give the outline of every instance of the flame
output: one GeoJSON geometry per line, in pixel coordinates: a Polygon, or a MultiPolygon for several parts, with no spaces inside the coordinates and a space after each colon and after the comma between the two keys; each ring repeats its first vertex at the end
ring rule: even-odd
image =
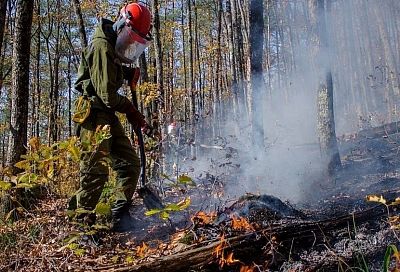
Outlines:
{"type": "Polygon", "coordinates": [[[140,258],[144,258],[149,247],[143,242],[142,245],[136,247],[136,255],[140,257],[140,258]]]}
{"type": "Polygon", "coordinates": [[[231,224],[233,230],[244,231],[254,231],[254,227],[247,221],[247,219],[242,217],[238,217],[232,216],[231,219],[232,219],[231,224]]]}
{"type": "Polygon", "coordinates": [[[225,245],[226,247],[226,241],[224,237],[224,235],[222,235],[220,241],[220,242],[216,248],[215,247],[214,253],[218,259],[218,257],[222,257],[224,252],[223,253],[224,249],[225,245]]]}
{"type": "Polygon", "coordinates": [[[216,215],[216,213],[214,212],[208,213],[201,211],[200,211],[196,213],[191,219],[193,223],[197,223],[195,222],[202,224],[209,224],[215,219],[216,215]]]}
{"type": "Polygon", "coordinates": [[[226,257],[225,249],[227,245],[224,235],[222,235],[220,241],[220,242],[216,247],[213,254],[218,258],[218,263],[221,268],[225,265],[230,265],[236,263],[241,261],[233,258],[233,252],[228,253],[226,257]]]}
{"type": "Polygon", "coordinates": [[[255,267],[253,266],[243,266],[240,268],[240,272],[255,272],[255,267]]]}

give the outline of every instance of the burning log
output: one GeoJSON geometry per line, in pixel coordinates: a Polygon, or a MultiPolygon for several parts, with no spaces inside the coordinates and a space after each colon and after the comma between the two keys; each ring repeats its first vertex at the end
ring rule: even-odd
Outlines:
{"type": "MultiPolygon", "coordinates": [[[[256,231],[228,238],[225,237],[208,241],[208,244],[195,248],[195,245],[173,255],[161,257],[149,262],[139,264],[133,267],[106,267],[112,271],[120,272],[135,271],[162,271],[166,272],[173,271],[188,271],[191,269],[200,269],[216,263],[227,265],[233,265],[245,267],[255,260],[267,255],[270,260],[277,260],[276,248],[280,245],[288,245],[295,240],[301,241],[301,247],[304,248],[313,244],[319,239],[324,238],[329,232],[345,228],[354,224],[359,225],[366,222],[375,221],[385,215],[388,211],[380,205],[359,212],[325,220],[316,221],[299,221],[289,224],[272,224],[256,231]],[[245,263],[239,260],[247,260],[245,263]],[[221,256],[225,259],[221,261],[221,256]]],[[[101,271],[106,268],[100,267],[101,271]]]]}

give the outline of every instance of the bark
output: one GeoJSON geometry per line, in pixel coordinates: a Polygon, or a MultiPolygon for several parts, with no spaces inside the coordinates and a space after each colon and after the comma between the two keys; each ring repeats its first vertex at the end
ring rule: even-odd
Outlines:
{"type": "MultiPolygon", "coordinates": [[[[1,68],[3,66],[3,62],[4,60],[2,56],[2,51],[3,45],[2,47],[4,37],[4,33],[6,21],[7,5],[8,0],[2,0],[1,4],[0,5],[0,64],[1,68]]],[[[3,73],[3,69],[0,69],[0,95],[3,83],[3,78],[4,80],[3,73]]]]}
{"type": "Polygon", "coordinates": [[[26,153],[27,133],[28,112],[29,90],[29,71],[30,57],[31,31],[34,3],[30,0],[19,0],[17,3],[16,20],[13,47],[12,79],[11,102],[11,110],[10,133],[8,147],[7,163],[11,168],[14,175],[18,172],[18,169],[13,165],[20,160],[20,156],[26,153]]]}
{"type": "Polygon", "coordinates": [[[251,53],[250,58],[251,80],[250,111],[250,118],[252,126],[252,142],[258,147],[263,148],[264,146],[263,110],[263,96],[265,89],[263,75],[263,43],[264,29],[263,6],[263,1],[251,0],[250,5],[250,49],[251,53]]]}
{"type": "Polygon", "coordinates": [[[2,47],[4,34],[5,26],[6,17],[7,5],[8,0],[2,0],[2,1],[0,5],[0,57],[2,54],[2,47]]]}
{"type": "Polygon", "coordinates": [[[310,7],[311,19],[314,36],[312,41],[316,43],[316,50],[315,63],[318,75],[318,92],[317,97],[318,123],[317,127],[320,146],[322,159],[327,165],[327,172],[328,176],[333,176],[334,173],[341,168],[341,164],[336,136],[333,103],[333,88],[331,68],[331,57],[328,48],[328,36],[325,18],[325,13],[324,0],[309,0],[310,7]],[[326,57],[329,61],[323,61],[326,57]]]}
{"type": "Polygon", "coordinates": [[[187,1],[188,23],[188,35],[189,33],[188,42],[190,47],[189,50],[189,72],[190,90],[189,94],[190,98],[189,108],[190,130],[190,146],[191,158],[194,159],[196,158],[196,152],[194,144],[196,140],[196,122],[197,118],[196,99],[196,88],[194,74],[194,53],[193,32],[192,9],[192,0],[187,1]]]}

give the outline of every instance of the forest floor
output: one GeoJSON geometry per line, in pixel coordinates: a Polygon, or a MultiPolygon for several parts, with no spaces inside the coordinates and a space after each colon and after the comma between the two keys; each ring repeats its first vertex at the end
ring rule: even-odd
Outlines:
{"type": "MultiPolygon", "coordinates": [[[[308,200],[292,205],[271,196],[260,198],[249,194],[240,199],[221,200],[226,182],[235,175],[234,169],[239,167],[235,162],[234,149],[225,148],[226,152],[212,163],[218,162],[219,174],[204,173],[193,179],[195,186],[171,186],[165,190],[165,202],[175,202],[190,196],[192,205],[179,212],[169,212],[166,220],[156,216],[143,216],[145,210],[140,199],[136,198],[131,213],[137,221],[136,228],[130,232],[121,234],[110,233],[105,218],[97,227],[89,229],[68,221],[65,211],[67,200],[53,196],[39,200],[31,210],[23,212],[21,220],[0,226],[0,271],[139,271],[210,271],[382,271],[385,253],[388,245],[400,246],[397,230],[400,226],[397,209],[379,203],[392,202],[400,193],[400,163],[399,150],[400,134],[374,138],[345,136],[340,143],[343,168],[334,181],[316,183],[314,189],[320,192],[317,199],[311,192],[308,200]],[[333,221],[341,216],[361,212],[378,205],[388,209],[384,215],[370,218],[359,223],[351,220],[344,226],[333,228],[310,237],[291,238],[289,243],[272,236],[264,246],[256,245],[252,256],[236,257],[234,252],[230,257],[219,248],[213,248],[208,264],[199,267],[188,262],[187,269],[152,268],[152,263],[172,257],[178,253],[199,248],[220,240],[222,245],[227,238],[250,233],[261,233],[266,237],[271,226],[288,225],[296,229],[310,222],[333,221]],[[365,200],[367,195],[384,196],[372,203],[365,200]]],[[[229,248],[225,241],[224,248],[229,248]]]]}

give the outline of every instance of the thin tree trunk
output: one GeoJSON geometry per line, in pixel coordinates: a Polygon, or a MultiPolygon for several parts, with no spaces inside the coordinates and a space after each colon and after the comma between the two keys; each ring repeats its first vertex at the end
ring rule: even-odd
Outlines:
{"type": "Polygon", "coordinates": [[[74,7],[75,13],[77,17],[77,21],[79,30],[79,34],[82,47],[86,47],[88,45],[84,22],[82,14],[79,0],[72,0],[72,3],[74,7]]]}
{"type": "Polygon", "coordinates": [[[331,58],[330,53],[328,50],[328,37],[325,16],[324,0],[310,0],[310,6],[312,26],[314,31],[314,35],[315,40],[318,44],[316,47],[317,52],[316,57],[316,69],[318,69],[318,93],[317,97],[318,111],[318,134],[322,158],[327,164],[327,173],[330,178],[336,171],[341,168],[341,164],[336,136],[333,103],[333,86],[330,60],[325,64],[323,60],[323,51],[327,51],[328,59],[331,58]]]}
{"type": "Polygon", "coordinates": [[[10,135],[8,144],[7,165],[11,167],[12,173],[16,174],[19,170],[13,165],[20,160],[20,156],[26,153],[27,133],[28,110],[29,94],[29,70],[30,58],[31,30],[34,4],[32,0],[17,0],[16,21],[13,46],[12,78],[11,109],[10,135]]]}
{"type": "Polygon", "coordinates": [[[190,102],[189,106],[190,116],[190,141],[191,159],[195,159],[196,155],[195,144],[194,146],[196,135],[196,118],[197,120],[196,111],[196,91],[194,75],[194,53],[193,34],[192,23],[193,25],[192,18],[192,0],[187,1],[188,22],[188,29],[189,37],[188,41],[189,45],[189,70],[190,92],[190,102]]]}
{"type": "Polygon", "coordinates": [[[264,32],[263,1],[251,0],[250,3],[250,41],[251,55],[250,59],[251,67],[251,96],[252,100],[250,104],[250,118],[252,126],[252,140],[254,145],[261,148],[264,148],[264,138],[263,115],[263,94],[265,90],[263,75],[263,40],[264,32]]]}

